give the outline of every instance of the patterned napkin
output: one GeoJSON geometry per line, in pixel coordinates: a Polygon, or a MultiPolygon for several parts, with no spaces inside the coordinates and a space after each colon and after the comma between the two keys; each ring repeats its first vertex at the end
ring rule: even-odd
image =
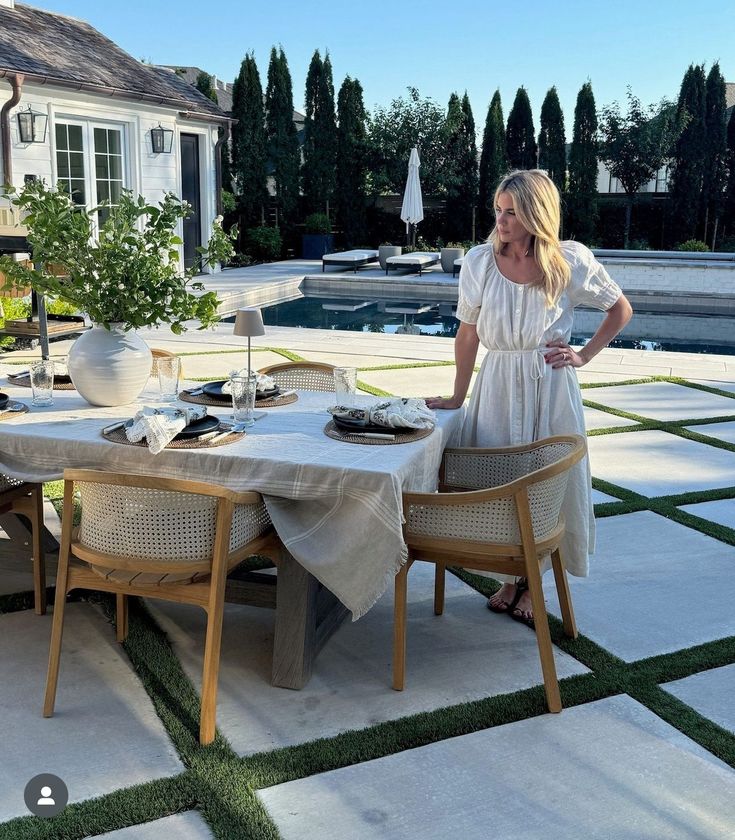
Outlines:
{"type": "MultiPolygon", "coordinates": [[[[271,376],[251,371],[249,373],[253,373],[257,376],[256,390],[260,392],[265,391],[272,391],[276,386],[275,381],[271,376]]],[[[229,373],[229,377],[238,376],[247,376],[249,371],[243,368],[241,371],[234,370],[229,373]]],[[[231,384],[229,378],[222,386],[222,393],[231,393],[231,384]]]]}
{"type": "Polygon", "coordinates": [[[155,408],[146,406],[137,412],[130,427],[126,427],[126,435],[131,442],[137,442],[146,438],[150,452],[157,455],[180,432],[189,424],[206,416],[207,412],[206,406],[194,406],[183,409],[175,408],[155,408]]]}
{"type": "Polygon", "coordinates": [[[424,399],[408,398],[398,398],[376,403],[369,407],[361,408],[342,406],[335,406],[327,410],[334,416],[351,420],[363,420],[366,425],[376,425],[391,428],[429,429],[435,426],[435,413],[427,407],[424,399]]]}

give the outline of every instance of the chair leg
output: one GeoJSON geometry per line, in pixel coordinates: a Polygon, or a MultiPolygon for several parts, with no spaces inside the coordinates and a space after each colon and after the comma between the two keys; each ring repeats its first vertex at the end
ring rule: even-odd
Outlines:
{"type": "Polygon", "coordinates": [[[43,494],[42,485],[38,485],[32,492],[31,501],[33,514],[31,518],[32,533],[33,566],[34,588],[34,604],[36,614],[43,616],[46,612],[46,581],[45,558],[42,545],[42,532],[44,520],[43,511],[43,494]]]}
{"type": "Polygon", "coordinates": [[[552,566],[554,574],[559,602],[562,616],[565,635],[573,639],[577,638],[578,634],[566,571],[563,565],[558,548],[551,553],[552,566]]]}
{"type": "Polygon", "coordinates": [[[407,583],[407,577],[410,561],[406,561],[395,577],[394,617],[393,661],[393,689],[400,691],[404,690],[405,674],[406,644],[407,583]]]}
{"type": "Polygon", "coordinates": [[[434,612],[437,616],[443,614],[445,594],[445,565],[437,562],[435,568],[434,606],[434,612]]]}
{"type": "Polygon", "coordinates": [[[69,558],[69,550],[68,545],[62,545],[60,552],[59,563],[56,578],[55,598],[46,685],[43,713],[44,718],[53,716],[58,679],[63,629],[64,614],[66,602],[68,578],[69,558]]]}
{"type": "Polygon", "coordinates": [[[116,639],[120,644],[126,640],[128,633],[128,596],[122,593],[116,593],[116,639]]]}
{"type": "Polygon", "coordinates": [[[553,713],[561,712],[562,708],[551,639],[538,564],[535,558],[526,558],[526,573],[533,609],[535,629],[539,651],[548,709],[553,713]]]}

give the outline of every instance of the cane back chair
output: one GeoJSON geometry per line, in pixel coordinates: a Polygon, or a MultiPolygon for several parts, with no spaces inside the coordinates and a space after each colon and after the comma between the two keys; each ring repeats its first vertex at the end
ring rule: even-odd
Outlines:
{"type": "Polygon", "coordinates": [[[127,597],[133,595],[201,606],[207,614],[203,669],[200,742],[207,745],[214,739],[216,724],[216,702],[225,591],[227,573],[247,557],[255,553],[276,557],[281,548],[259,493],[249,492],[238,493],[207,483],[140,475],[117,474],[88,470],[66,470],[64,474],[64,509],[44,711],[45,718],[53,715],[58,676],[66,595],[76,587],[104,591],[116,594],[117,641],[124,642],[128,631],[127,597]],[[81,496],[81,524],[72,534],[73,499],[76,490],[81,496]]]}
{"type": "Polygon", "coordinates": [[[434,610],[438,616],[443,612],[445,566],[450,566],[526,577],[533,607],[534,621],[549,712],[559,712],[562,708],[542,587],[540,565],[550,552],[566,636],[576,638],[577,632],[566,574],[559,548],[566,527],[561,512],[570,470],[586,453],[586,439],[577,434],[547,438],[527,445],[497,449],[463,448],[446,450],[441,463],[439,493],[403,493],[404,539],[408,547],[408,559],[395,578],[393,688],[403,690],[405,675],[407,577],[410,566],[418,559],[436,564],[434,610]]]}
{"type": "Polygon", "coordinates": [[[303,361],[304,362],[290,362],[274,364],[260,369],[259,373],[270,376],[274,379],[276,386],[283,390],[288,389],[329,392],[334,392],[335,388],[334,377],[334,366],[329,364],[303,361]]]}
{"type": "Polygon", "coordinates": [[[43,513],[43,489],[41,484],[24,482],[0,473],[0,514],[11,513],[24,515],[28,520],[31,528],[34,593],[34,605],[36,614],[43,615],[46,611],[46,587],[45,560],[42,543],[43,513]]]}

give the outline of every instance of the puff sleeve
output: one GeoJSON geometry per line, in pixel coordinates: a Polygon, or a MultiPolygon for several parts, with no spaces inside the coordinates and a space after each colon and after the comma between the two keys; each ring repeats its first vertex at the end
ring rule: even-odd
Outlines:
{"type": "Polygon", "coordinates": [[[484,290],[487,260],[483,258],[482,248],[488,246],[480,246],[469,251],[465,257],[460,270],[458,289],[458,302],[456,312],[457,319],[467,324],[476,324],[479,318],[484,290]]]}
{"type": "Polygon", "coordinates": [[[573,306],[581,305],[603,310],[607,310],[614,305],[623,292],[616,282],[612,280],[604,266],[599,263],[588,248],[576,242],[566,242],[563,247],[563,251],[570,264],[571,270],[571,280],[567,291],[573,306]]]}

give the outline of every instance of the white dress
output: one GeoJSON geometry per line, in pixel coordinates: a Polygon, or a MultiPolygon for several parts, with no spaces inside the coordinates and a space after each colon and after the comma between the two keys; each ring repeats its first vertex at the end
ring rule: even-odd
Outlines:
{"type": "MultiPolygon", "coordinates": [[[[488,350],[474,385],[462,434],[462,446],[495,447],[525,444],[551,435],[575,433],[585,434],[582,400],[575,368],[568,365],[554,370],[543,360],[547,342],[555,339],[570,340],[574,306],[585,304],[606,311],[619,299],[621,290],[585,246],[573,241],[561,243],[562,252],[571,269],[571,282],[553,308],[547,308],[543,288],[511,282],[498,269],[491,244],[484,244],[471,249],[466,255],[460,272],[457,317],[460,321],[476,325],[479,340],[488,350]]],[[[562,511],[566,524],[565,541],[561,548],[568,572],[578,576],[588,575],[588,555],[594,551],[594,520],[589,463],[586,457],[572,468],[562,511]]]]}

